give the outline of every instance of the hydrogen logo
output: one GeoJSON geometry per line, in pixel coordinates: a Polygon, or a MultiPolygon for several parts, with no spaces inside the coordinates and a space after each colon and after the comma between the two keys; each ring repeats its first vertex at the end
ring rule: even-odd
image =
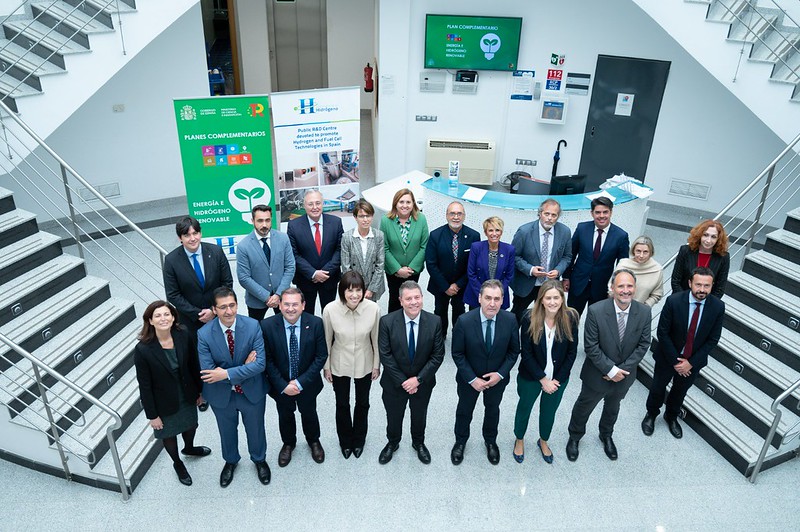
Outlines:
{"type": "Polygon", "coordinates": [[[314,98],[301,98],[299,101],[300,105],[294,108],[295,111],[299,111],[299,114],[312,114],[315,112],[314,103],[314,98]]]}
{"type": "Polygon", "coordinates": [[[488,33],[481,37],[480,43],[480,47],[483,52],[486,59],[488,60],[492,60],[496,52],[500,49],[501,45],[501,39],[497,34],[493,33],[488,33]]]}

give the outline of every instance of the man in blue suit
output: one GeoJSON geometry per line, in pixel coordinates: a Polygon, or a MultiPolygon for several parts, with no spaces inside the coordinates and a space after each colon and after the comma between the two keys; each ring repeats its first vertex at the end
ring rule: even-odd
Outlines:
{"type": "Polygon", "coordinates": [[[268,384],[264,377],[265,355],[263,340],[258,324],[254,319],[236,314],[238,309],[236,295],[230,288],[221,287],[214,290],[213,311],[217,316],[198,331],[198,353],[203,383],[203,395],[211,406],[217,421],[225,464],[220,476],[220,485],[225,488],[231,483],[235,469],[241,457],[238,449],[238,425],[240,414],[245,428],[250,457],[256,466],[259,480],[265,485],[270,482],[271,474],[266,462],[265,407],[268,384]]]}
{"type": "Polygon", "coordinates": [[[564,273],[564,288],[569,292],[568,305],[581,314],[588,303],[590,305],[608,298],[608,283],[618,260],[629,257],[629,238],[626,232],[611,222],[613,202],[606,197],[601,196],[591,201],[592,222],[579,223],[572,237],[572,263],[564,273]]]}
{"type": "Polygon", "coordinates": [[[287,233],[291,243],[296,265],[294,283],[303,292],[307,312],[312,315],[315,313],[315,303],[318,294],[322,309],[336,298],[337,287],[341,274],[340,244],[343,231],[341,218],[323,213],[323,195],[316,189],[307,192],[304,197],[305,215],[289,221],[287,233]]]}
{"type": "Polygon", "coordinates": [[[470,247],[473,243],[481,240],[480,234],[464,224],[466,210],[460,202],[454,201],[448,205],[446,213],[447,223],[431,232],[425,251],[426,266],[430,276],[427,289],[435,298],[434,314],[441,318],[443,336],[447,335],[449,323],[448,318],[448,305],[452,307],[452,319],[454,328],[459,317],[464,314],[463,292],[467,284],[467,267],[470,247]]]}
{"type": "Polygon", "coordinates": [[[272,230],[272,210],[270,206],[260,204],[253,207],[252,214],[253,231],[238,243],[236,250],[238,282],[247,290],[245,300],[250,318],[261,321],[270,307],[275,314],[279,313],[280,296],[290,285],[295,272],[295,261],[288,235],[272,230]]]}
{"type": "Polygon", "coordinates": [[[521,226],[515,234],[512,243],[515,250],[515,275],[511,285],[514,294],[512,312],[520,323],[525,312],[538,295],[539,287],[548,279],[558,279],[572,262],[572,252],[570,242],[571,232],[567,226],[557,221],[560,215],[560,203],[554,199],[548,197],[539,207],[539,219],[521,226]]]}

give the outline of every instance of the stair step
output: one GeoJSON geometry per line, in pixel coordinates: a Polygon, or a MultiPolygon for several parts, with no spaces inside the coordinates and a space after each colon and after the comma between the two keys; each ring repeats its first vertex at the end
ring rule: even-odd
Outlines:
{"type": "Polygon", "coordinates": [[[786,218],[784,225],[784,229],[800,235],[800,207],[799,207],[787,213],[786,218]]]}
{"type": "Polygon", "coordinates": [[[60,23],[70,29],[70,33],[75,32],[85,34],[109,32],[114,31],[110,16],[103,12],[95,18],[80,9],[63,1],[43,0],[34,0],[29,4],[36,19],[51,27],[60,23]]]}
{"type": "Polygon", "coordinates": [[[764,14],[764,18],[754,16],[752,21],[746,19],[747,25],[739,21],[734,19],[727,40],[734,42],[754,43],[766,36],[778,22],[778,16],[773,14],[764,14]]]}
{"type": "Polygon", "coordinates": [[[800,354],[797,349],[800,344],[800,333],[785,326],[766,316],[755,313],[746,305],[734,299],[726,300],[726,313],[724,328],[731,331],[776,359],[794,369],[800,372],[800,354]]]}
{"type": "Polygon", "coordinates": [[[706,19],[711,22],[733,23],[737,21],[737,16],[741,18],[746,16],[745,14],[749,7],[750,0],[718,0],[710,4],[709,10],[706,19]]]}
{"type": "Polygon", "coordinates": [[[0,186],[0,214],[4,214],[10,212],[16,208],[13,195],[13,192],[0,186]]]}
{"type": "Polygon", "coordinates": [[[12,76],[6,75],[0,75],[0,94],[14,98],[19,98],[33,96],[41,94],[43,92],[36,89],[12,76]]]}
{"type": "Polygon", "coordinates": [[[780,26],[772,30],[762,41],[754,43],[749,59],[759,61],[776,63],[782,58],[787,57],[787,54],[791,53],[793,48],[797,49],[800,38],[800,34],[796,28],[789,28],[780,26]]]}
{"type": "Polygon", "coordinates": [[[742,271],[738,271],[730,274],[726,288],[726,295],[744,303],[751,309],[761,313],[791,329],[797,329],[800,318],[800,297],[778,287],[759,278],[742,271]]]}
{"type": "Polygon", "coordinates": [[[776,62],[774,67],[770,76],[770,80],[785,83],[797,83],[800,79],[800,54],[796,50],[792,52],[782,60],[776,62]]]}
{"type": "Polygon", "coordinates": [[[68,37],[37,21],[23,20],[8,20],[3,25],[6,30],[6,36],[24,48],[31,48],[35,43],[39,43],[51,51],[59,54],[84,53],[89,51],[87,47],[79,44],[68,37]],[[13,35],[19,35],[19,39],[13,37],[9,37],[8,33],[9,29],[13,35]]]}
{"type": "Polygon", "coordinates": [[[744,261],[743,271],[764,280],[777,286],[781,286],[788,292],[797,294],[800,293],[800,265],[787,260],[770,253],[762,250],[748,254],[744,261]]]}
{"type": "Polygon", "coordinates": [[[62,254],[59,237],[45,232],[39,232],[0,249],[0,283],[4,284],[27,271],[36,267],[62,254]]]}
{"type": "Polygon", "coordinates": [[[19,315],[33,308],[45,300],[86,276],[83,259],[70,255],[60,255],[45,263],[0,286],[0,325],[7,323],[19,315]]]}
{"type": "MultiPolygon", "coordinates": [[[[46,60],[32,51],[17,44],[7,39],[0,39],[0,60],[16,66],[30,73],[34,73],[38,76],[51,75],[65,72],[63,69],[46,60]]],[[[5,71],[7,67],[2,67],[1,70],[5,71]]]]}
{"type": "Polygon", "coordinates": [[[35,234],[38,232],[38,228],[35,214],[17,208],[16,210],[0,215],[0,247],[5,247],[10,245],[17,241],[35,234]]]}
{"type": "Polygon", "coordinates": [[[766,251],[796,263],[800,263],[800,235],[784,229],[779,229],[766,235],[767,240],[764,249],[766,251]]]}
{"type": "MultiPolygon", "coordinates": [[[[109,17],[106,20],[114,21],[111,15],[119,13],[135,13],[136,9],[122,1],[112,0],[63,0],[71,6],[82,5],[83,12],[91,15],[97,12],[100,12],[109,17]]],[[[108,24],[110,27],[114,27],[108,24]]]]}
{"type": "MultiPolygon", "coordinates": [[[[142,478],[163,448],[161,441],[154,438],[145,413],[142,410],[125,430],[116,440],[116,444],[124,477],[131,491],[135,490],[142,478]]],[[[115,491],[119,491],[116,469],[111,453],[107,453],[92,470],[98,481],[102,482],[115,491]]]]}

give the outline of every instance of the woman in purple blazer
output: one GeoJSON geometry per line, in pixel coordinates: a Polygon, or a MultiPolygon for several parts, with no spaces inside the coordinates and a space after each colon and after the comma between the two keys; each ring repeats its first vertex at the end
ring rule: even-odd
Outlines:
{"type": "Polygon", "coordinates": [[[510,307],[509,285],[513,279],[515,266],[515,250],[513,245],[500,241],[504,227],[504,221],[495,215],[486,219],[483,223],[484,232],[488,240],[473,243],[470,248],[467,272],[468,281],[463,298],[464,302],[472,309],[479,307],[478,297],[482,283],[489,279],[496,279],[502,282],[504,289],[504,298],[501,308],[506,309],[510,307]]]}

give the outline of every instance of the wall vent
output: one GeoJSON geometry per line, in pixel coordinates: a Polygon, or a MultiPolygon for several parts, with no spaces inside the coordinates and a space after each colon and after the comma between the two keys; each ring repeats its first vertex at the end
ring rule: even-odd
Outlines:
{"type": "Polygon", "coordinates": [[[672,179],[668,193],[668,194],[695,199],[707,200],[710,192],[710,185],[695,183],[676,179],[672,179]]]}
{"type": "Polygon", "coordinates": [[[460,161],[460,172],[459,181],[464,184],[479,185],[490,185],[493,181],[496,151],[494,141],[474,141],[450,139],[428,139],[426,147],[426,172],[432,176],[437,170],[443,176],[447,175],[449,161],[460,161]]]}
{"type": "MultiPolygon", "coordinates": [[[[119,197],[121,195],[118,181],[112,183],[97,185],[93,185],[96,190],[104,197],[108,199],[109,198],[119,197]]],[[[84,201],[97,200],[96,196],[86,188],[82,187],[77,190],[79,195],[84,201]]]]}

